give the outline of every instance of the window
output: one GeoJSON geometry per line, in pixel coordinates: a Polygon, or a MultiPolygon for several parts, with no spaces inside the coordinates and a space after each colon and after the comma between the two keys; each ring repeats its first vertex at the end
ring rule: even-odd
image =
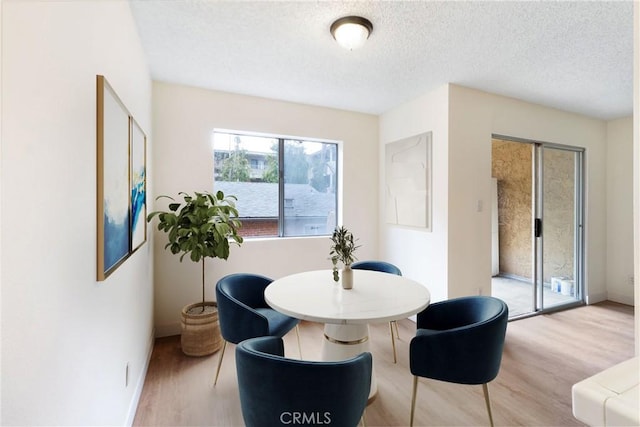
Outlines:
{"type": "Polygon", "coordinates": [[[214,191],[221,190],[227,195],[238,197],[237,206],[243,226],[239,233],[245,237],[280,237],[322,235],[330,235],[336,226],[337,210],[337,143],[269,136],[252,135],[226,131],[214,131],[213,138],[214,160],[214,191]]]}

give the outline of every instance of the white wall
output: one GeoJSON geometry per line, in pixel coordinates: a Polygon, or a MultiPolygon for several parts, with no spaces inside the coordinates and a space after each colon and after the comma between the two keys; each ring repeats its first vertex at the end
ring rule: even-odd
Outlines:
{"type": "Polygon", "coordinates": [[[444,85],[431,92],[423,95],[380,116],[379,125],[380,129],[379,166],[380,170],[379,179],[380,202],[379,207],[381,213],[379,257],[395,264],[401,269],[404,275],[427,286],[431,293],[431,301],[445,300],[448,295],[447,291],[448,205],[448,186],[449,176],[448,153],[448,86],[444,85]],[[396,226],[384,223],[384,206],[385,168],[384,161],[385,145],[409,137],[432,130],[432,190],[433,194],[431,231],[427,232],[423,229],[396,226]]]}
{"type": "Polygon", "coordinates": [[[607,146],[606,157],[607,161],[606,214],[607,243],[606,248],[606,273],[607,295],[609,300],[631,305],[634,305],[634,287],[631,279],[634,274],[633,227],[633,118],[625,118],[607,122],[607,146]]]}
{"type": "MultiPolygon", "coordinates": [[[[3,32],[2,25],[2,20],[3,0],[0,0],[0,89],[2,86],[2,75],[3,61],[2,44],[3,46],[2,37],[3,32]]],[[[2,320],[2,243],[2,227],[0,226],[0,318],[2,320]]],[[[1,156],[0,158],[0,225],[2,223],[2,202],[1,204],[2,196],[2,167],[1,156]]],[[[0,152],[1,154],[3,145],[2,138],[2,96],[0,92],[0,152]]],[[[0,328],[0,376],[2,371],[2,356],[3,352],[2,347],[2,339],[1,326],[0,328]]],[[[0,424],[2,424],[3,417],[2,416],[2,385],[0,379],[0,424]]]]}
{"type": "Polygon", "coordinates": [[[585,285],[588,304],[606,299],[605,261],[606,237],[606,122],[459,86],[450,85],[450,177],[456,177],[449,185],[450,198],[449,205],[449,249],[450,263],[449,288],[451,296],[477,293],[477,288],[481,286],[483,294],[490,294],[490,214],[488,209],[478,213],[476,208],[478,199],[487,207],[491,199],[490,171],[491,159],[491,133],[533,140],[582,147],[586,148],[585,159],[585,225],[585,256],[586,260],[585,285]]]}
{"type": "Polygon", "coordinates": [[[22,1],[4,0],[2,4],[2,142],[1,176],[2,290],[1,332],[2,336],[2,425],[122,425],[131,423],[143,380],[153,335],[151,245],[147,243],[104,282],[96,282],[96,73],[105,75],[122,100],[151,138],[151,81],[127,1],[22,1]],[[125,366],[129,363],[129,385],[125,388],[125,366]]]}
{"type": "MultiPolygon", "coordinates": [[[[175,195],[180,191],[212,190],[213,176],[213,157],[211,137],[214,128],[343,141],[344,179],[343,223],[352,230],[362,246],[357,253],[358,259],[368,259],[377,255],[378,193],[378,133],[376,116],[290,103],[163,83],[153,83],[154,127],[154,179],[155,195],[175,195]]],[[[207,260],[206,299],[215,300],[215,284],[220,277],[233,272],[253,272],[276,278],[299,271],[332,268],[328,256],[330,242],[327,236],[318,238],[302,238],[246,240],[242,247],[232,247],[229,260],[207,260]]],[[[200,267],[187,260],[181,264],[176,256],[163,249],[167,237],[159,233],[155,238],[155,300],[156,328],[159,336],[179,333],[179,319],[182,306],[199,301],[201,289],[200,267]]],[[[160,200],[154,209],[165,209],[166,203],[160,200]]]]}
{"type": "MultiPolygon", "coordinates": [[[[481,293],[487,295],[491,293],[491,220],[490,216],[491,188],[491,133],[529,139],[585,147],[587,151],[586,160],[586,222],[588,231],[586,253],[587,260],[586,283],[589,304],[606,299],[605,262],[606,231],[605,212],[605,158],[606,122],[454,85],[436,89],[382,115],[380,119],[381,150],[386,143],[424,131],[433,130],[434,150],[433,160],[434,212],[434,227],[432,233],[383,225],[381,250],[384,257],[393,257],[397,248],[403,247],[410,257],[397,261],[418,280],[422,279],[432,291],[434,300],[481,293]]],[[[384,179],[384,165],[381,164],[381,187],[384,179]]]]}
{"type": "Polygon", "coordinates": [[[634,124],[633,129],[633,159],[634,215],[634,266],[635,314],[635,352],[636,356],[640,355],[640,4],[634,1],[634,84],[633,101],[634,109],[633,120],[634,124]]]}

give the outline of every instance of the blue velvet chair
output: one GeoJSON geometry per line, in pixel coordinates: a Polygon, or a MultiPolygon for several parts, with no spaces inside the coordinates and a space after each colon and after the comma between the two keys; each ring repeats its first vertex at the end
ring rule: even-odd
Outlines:
{"type": "MultiPolygon", "coordinates": [[[[359,261],[352,264],[350,268],[354,269],[369,270],[387,273],[402,276],[401,270],[396,266],[388,262],[371,260],[372,261],[359,261]]],[[[399,335],[397,322],[394,320],[389,322],[393,352],[393,359],[395,364],[397,362],[396,349],[394,334],[394,326],[396,336],[399,340],[399,335]]]]}
{"type": "Polygon", "coordinates": [[[497,376],[500,367],[508,318],[508,307],[501,299],[485,296],[470,296],[443,301],[429,305],[426,309],[417,315],[417,332],[410,344],[410,369],[414,377],[410,421],[413,426],[418,379],[420,377],[461,384],[482,384],[490,425],[494,426],[487,384],[497,376]]]}
{"type": "Polygon", "coordinates": [[[214,383],[214,387],[217,382],[227,342],[237,344],[246,339],[264,336],[274,336],[281,337],[288,333],[291,329],[296,328],[299,352],[301,356],[300,339],[298,329],[299,320],[285,315],[269,307],[264,298],[264,290],[273,280],[262,275],[243,273],[226,275],[216,283],[216,294],[220,327],[223,343],[219,358],[214,383]]]}
{"type": "Polygon", "coordinates": [[[295,360],[284,357],[284,348],[282,339],[277,337],[261,337],[243,341],[236,348],[236,365],[242,413],[246,427],[257,427],[287,425],[328,425],[336,427],[354,427],[358,424],[364,413],[370,391],[372,368],[372,356],[368,351],[348,360],[327,362],[295,360]]]}

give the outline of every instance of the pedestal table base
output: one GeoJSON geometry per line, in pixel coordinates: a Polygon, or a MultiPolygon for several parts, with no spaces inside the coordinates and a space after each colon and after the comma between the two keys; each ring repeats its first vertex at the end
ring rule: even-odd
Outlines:
{"type": "MultiPolygon", "coordinates": [[[[371,352],[369,338],[369,329],[368,324],[325,324],[324,331],[324,338],[321,351],[321,360],[328,361],[336,361],[348,359],[354,357],[363,352],[371,352]]],[[[374,365],[372,367],[371,390],[369,396],[369,404],[373,401],[377,394],[377,384],[374,365]]]]}

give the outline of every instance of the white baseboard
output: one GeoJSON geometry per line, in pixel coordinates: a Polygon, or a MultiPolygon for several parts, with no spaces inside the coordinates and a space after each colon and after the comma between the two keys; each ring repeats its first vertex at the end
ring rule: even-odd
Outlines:
{"type": "Polygon", "coordinates": [[[609,292],[608,291],[607,297],[608,295],[608,300],[619,303],[627,305],[633,306],[635,305],[634,296],[632,295],[624,295],[619,293],[609,292]]]}
{"type": "Polygon", "coordinates": [[[155,329],[156,337],[163,337],[179,335],[181,334],[181,326],[180,322],[170,323],[172,324],[160,325],[156,325],[155,329]]]}
{"type": "Polygon", "coordinates": [[[155,330],[153,328],[147,344],[147,355],[145,363],[137,380],[135,388],[129,408],[127,412],[127,416],[125,426],[131,427],[133,424],[145,381],[151,358],[154,346],[155,338],[155,330]]]}
{"type": "Polygon", "coordinates": [[[608,299],[606,293],[599,293],[595,294],[587,295],[585,299],[586,304],[590,305],[605,301],[608,299]]]}

